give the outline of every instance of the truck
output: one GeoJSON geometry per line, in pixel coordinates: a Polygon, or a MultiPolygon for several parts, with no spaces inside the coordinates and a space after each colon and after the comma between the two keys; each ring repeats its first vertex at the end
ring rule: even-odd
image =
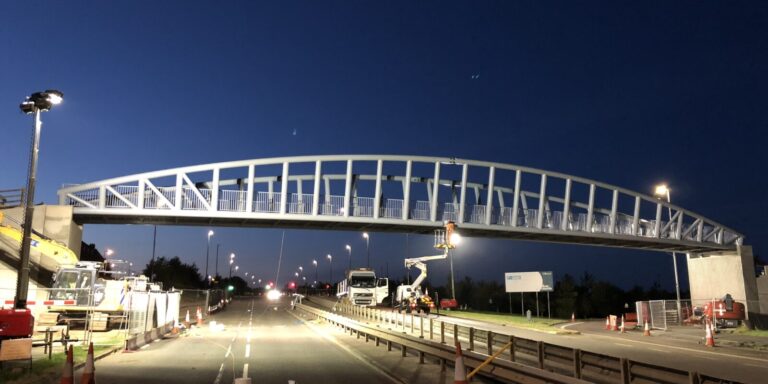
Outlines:
{"type": "Polygon", "coordinates": [[[347,271],[345,279],[338,283],[337,288],[337,298],[344,300],[356,305],[367,306],[373,306],[380,305],[389,295],[388,278],[376,278],[375,272],[369,268],[359,268],[347,271]]]}
{"type": "Polygon", "coordinates": [[[395,296],[392,302],[394,308],[401,312],[405,311],[407,313],[415,312],[428,314],[435,306],[433,301],[427,292],[422,292],[420,284],[427,278],[427,268],[426,261],[437,260],[442,260],[448,257],[449,250],[455,248],[455,242],[458,241],[454,232],[456,227],[453,222],[448,221],[445,225],[445,229],[435,230],[435,240],[434,247],[443,250],[442,254],[429,256],[425,256],[414,258],[405,258],[404,263],[405,267],[409,269],[415,267],[421,271],[419,275],[411,284],[403,284],[397,287],[395,296]]]}
{"type": "Polygon", "coordinates": [[[420,271],[419,276],[410,284],[403,284],[397,287],[393,305],[400,313],[404,311],[407,313],[415,312],[429,314],[434,307],[434,303],[428,293],[422,291],[420,285],[427,277],[427,269],[425,261],[434,260],[438,260],[447,258],[447,249],[443,254],[431,256],[404,259],[406,268],[417,267],[420,271]]]}

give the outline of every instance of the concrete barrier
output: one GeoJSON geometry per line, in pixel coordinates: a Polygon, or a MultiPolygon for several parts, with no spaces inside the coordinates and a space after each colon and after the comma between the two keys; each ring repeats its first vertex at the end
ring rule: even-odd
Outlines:
{"type": "Polygon", "coordinates": [[[125,341],[125,350],[135,350],[140,348],[145,345],[150,343],[155,340],[161,339],[165,335],[170,333],[174,325],[170,322],[162,326],[155,328],[153,328],[146,332],[132,336],[125,341]]]}

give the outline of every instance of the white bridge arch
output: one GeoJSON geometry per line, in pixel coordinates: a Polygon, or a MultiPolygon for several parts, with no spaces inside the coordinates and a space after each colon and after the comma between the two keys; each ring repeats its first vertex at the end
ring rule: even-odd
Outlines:
{"type": "Polygon", "coordinates": [[[575,176],[508,164],[450,158],[384,155],[326,155],[245,160],[192,166],[138,174],[77,185],[68,185],[58,191],[60,204],[73,206],[77,223],[134,223],[196,225],[291,227],[306,228],[430,233],[445,220],[454,220],[465,235],[687,252],[734,249],[743,242],[743,235],[703,216],[645,194],[575,176]]]}

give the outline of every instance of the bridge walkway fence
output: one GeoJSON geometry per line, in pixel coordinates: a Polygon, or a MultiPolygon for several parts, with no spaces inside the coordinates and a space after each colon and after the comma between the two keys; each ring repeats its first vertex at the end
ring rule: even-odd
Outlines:
{"type": "MultiPolygon", "coordinates": [[[[720,383],[724,380],[694,372],[660,366],[631,360],[547,343],[480,328],[471,327],[412,313],[411,314],[360,306],[339,302],[329,312],[303,304],[297,304],[296,308],[313,316],[327,321],[360,338],[376,337],[398,339],[402,338],[419,343],[411,344],[401,341],[403,348],[436,347],[449,351],[453,350],[453,345],[458,342],[466,352],[465,356],[473,357],[480,362],[504,348],[498,358],[486,369],[480,371],[492,377],[504,378],[510,362],[515,365],[555,374],[562,380],[573,378],[595,383],[703,383],[720,383]]],[[[550,378],[547,382],[565,382],[550,378]]],[[[476,363],[471,361],[467,365],[471,367],[476,363]]],[[[528,369],[531,378],[536,377],[528,369]]]]}
{"type": "Polygon", "coordinates": [[[423,231],[446,220],[453,220],[466,231],[478,235],[649,249],[704,252],[734,249],[743,243],[743,235],[725,226],[658,198],[585,178],[509,164],[450,158],[382,155],[329,155],[249,160],[199,165],[144,173],[77,185],[66,185],[59,190],[60,204],[73,206],[76,219],[85,223],[146,222],[199,224],[203,222],[231,225],[268,225],[272,222],[323,228],[378,228],[384,230],[423,231]]]}

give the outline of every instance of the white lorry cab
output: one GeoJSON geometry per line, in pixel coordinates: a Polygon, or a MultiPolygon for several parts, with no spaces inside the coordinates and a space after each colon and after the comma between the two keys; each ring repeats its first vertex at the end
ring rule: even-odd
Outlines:
{"type": "Polygon", "coordinates": [[[388,282],[388,278],[376,278],[375,272],[369,268],[359,268],[347,271],[346,278],[340,282],[337,287],[337,298],[344,300],[348,300],[351,304],[366,306],[374,306],[382,303],[389,294],[388,282]]]}

